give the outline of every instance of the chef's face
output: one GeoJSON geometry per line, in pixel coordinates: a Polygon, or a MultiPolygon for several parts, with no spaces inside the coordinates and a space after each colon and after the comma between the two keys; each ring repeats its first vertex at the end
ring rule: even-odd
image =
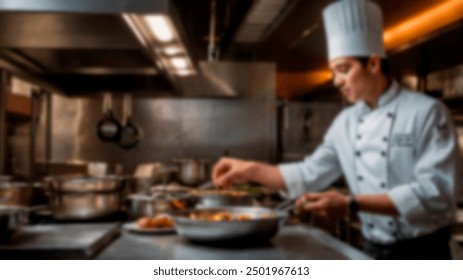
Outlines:
{"type": "Polygon", "coordinates": [[[368,67],[363,67],[359,60],[352,58],[346,57],[344,58],[338,58],[331,60],[329,64],[330,68],[333,73],[334,82],[335,86],[339,89],[344,97],[350,102],[354,103],[359,101],[368,99],[368,95],[371,91],[371,73],[368,67]]]}

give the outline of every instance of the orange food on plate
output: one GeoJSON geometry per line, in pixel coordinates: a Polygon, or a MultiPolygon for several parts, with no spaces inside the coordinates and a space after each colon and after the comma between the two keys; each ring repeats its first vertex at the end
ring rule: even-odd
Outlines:
{"type": "Polygon", "coordinates": [[[138,219],[137,222],[138,227],[143,228],[170,228],[174,226],[173,222],[171,218],[165,215],[159,215],[155,217],[143,217],[138,219]]]}

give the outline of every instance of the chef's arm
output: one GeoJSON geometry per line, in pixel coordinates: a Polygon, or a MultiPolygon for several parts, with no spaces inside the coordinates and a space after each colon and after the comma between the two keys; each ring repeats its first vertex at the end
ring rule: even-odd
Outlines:
{"type": "Polygon", "coordinates": [[[308,191],[321,191],[341,175],[341,170],[333,140],[336,136],[335,132],[343,124],[339,125],[338,117],[331,126],[325,136],[324,142],[319,146],[313,154],[305,158],[303,161],[275,166],[260,162],[250,161],[233,158],[221,158],[213,168],[212,177],[215,185],[227,188],[232,184],[253,181],[268,186],[279,189],[287,189],[291,198],[296,198],[308,191]]]}
{"type": "Polygon", "coordinates": [[[285,189],[285,185],[282,174],[277,166],[255,161],[249,161],[225,157],[220,159],[218,163],[214,167],[212,177],[215,185],[227,188],[232,184],[239,183],[243,183],[251,181],[274,188],[281,189],[285,189]]]}
{"type": "Polygon", "coordinates": [[[276,166],[258,162],[253,162],[253,175],[251,181],[258,182],[263,185],[268,186],[279,189],[286,189],[283,177],[278,167],[276,166]]]}
{"type": "Polygon", "coordinates": [[[308,211],[316,214],[333,218],[339,218],[348,216],[354,214],[349,212],[352,210],[352,203],[356,202],[356,211],[365,212],[382,215],[394,216],[398,216],[399,212],[391,199],[387,194],[361,195],[351,196],[343,194],[337,191],[325,191],[327,192],[315,193],[307,193],[303,195],[296,201],[296,205],[299,211],[308,211]]]}

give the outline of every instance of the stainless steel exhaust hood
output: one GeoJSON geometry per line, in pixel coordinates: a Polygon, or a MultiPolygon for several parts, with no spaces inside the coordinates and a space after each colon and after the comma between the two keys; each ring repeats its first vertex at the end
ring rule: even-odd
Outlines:
{"type": "Polygon", "coordinates": [[[223,98],[250,97],[258,95],[264,97],[275,98],[276,84],[275,80],[276,70],[276,66],[274,63],[258,62],[247,62],[215,61],[211,62],[207,61],[201,61],[198,65],[198,75],[183,77],[178,77],[177,80],[185,97],[219,97],[223,98]]]}
{"type": "Polygon", "coordinates": [[[245,95],[255,87],[254,81],[268,80],[269,75],[274,79],[275,66],[267,63],[205,62],[194,63],[196,57],[191,57],[187,37],[175,8],[170,0],[90,0],[68,1],[52,0],[0,0],[0,25],[3,31],[0,37],[0,67],[29,80],[43,80],[54,90],[58,89],[65,94],[78,94],[98,92],[109,90],[115,92],[136,91],[172,93],[177,96],[194,97],[236,97],[245,95]],[[155,50],[157,46],[143,22],[146,15],[167,15],[175,28],[178,37],[175,41],[183,43],[183,52],[191,59],[195,74],[188,76],[172,74],[170,62],[163,51],[155,50]],[[253,83],[249,81],[252,76],[253,83]]]}
{"type": "Polygon", "coordinates": [[[160,90],[173,91],[172,85],[152,54],[141,45],[137,37],[128,26],[123,17],[127,13],[135,13],[141,16],[147,14],[169,14],[171,8],[168,0],[87,0],[71,1],[49,0],[0,0],[0,24],[2,31],[0,38],[0,67],[29,80],[42,80],[52,88],[68,94],[98,92],[104,90],[122,91],[129,90],[160,90]]]}

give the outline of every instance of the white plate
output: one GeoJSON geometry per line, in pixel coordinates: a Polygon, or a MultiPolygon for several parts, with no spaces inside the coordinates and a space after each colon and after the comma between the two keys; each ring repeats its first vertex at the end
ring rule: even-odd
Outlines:
{"type": "Polygon", "coordinates": [[[140,228],[137,224],[136,222],[131,222],[129,223],[125,223],[123,226],[124,229],[128,231],[137,233],[154,234],[162,234],[175,233],[175,229],[174,227],[166,228],[140,228]]]}

